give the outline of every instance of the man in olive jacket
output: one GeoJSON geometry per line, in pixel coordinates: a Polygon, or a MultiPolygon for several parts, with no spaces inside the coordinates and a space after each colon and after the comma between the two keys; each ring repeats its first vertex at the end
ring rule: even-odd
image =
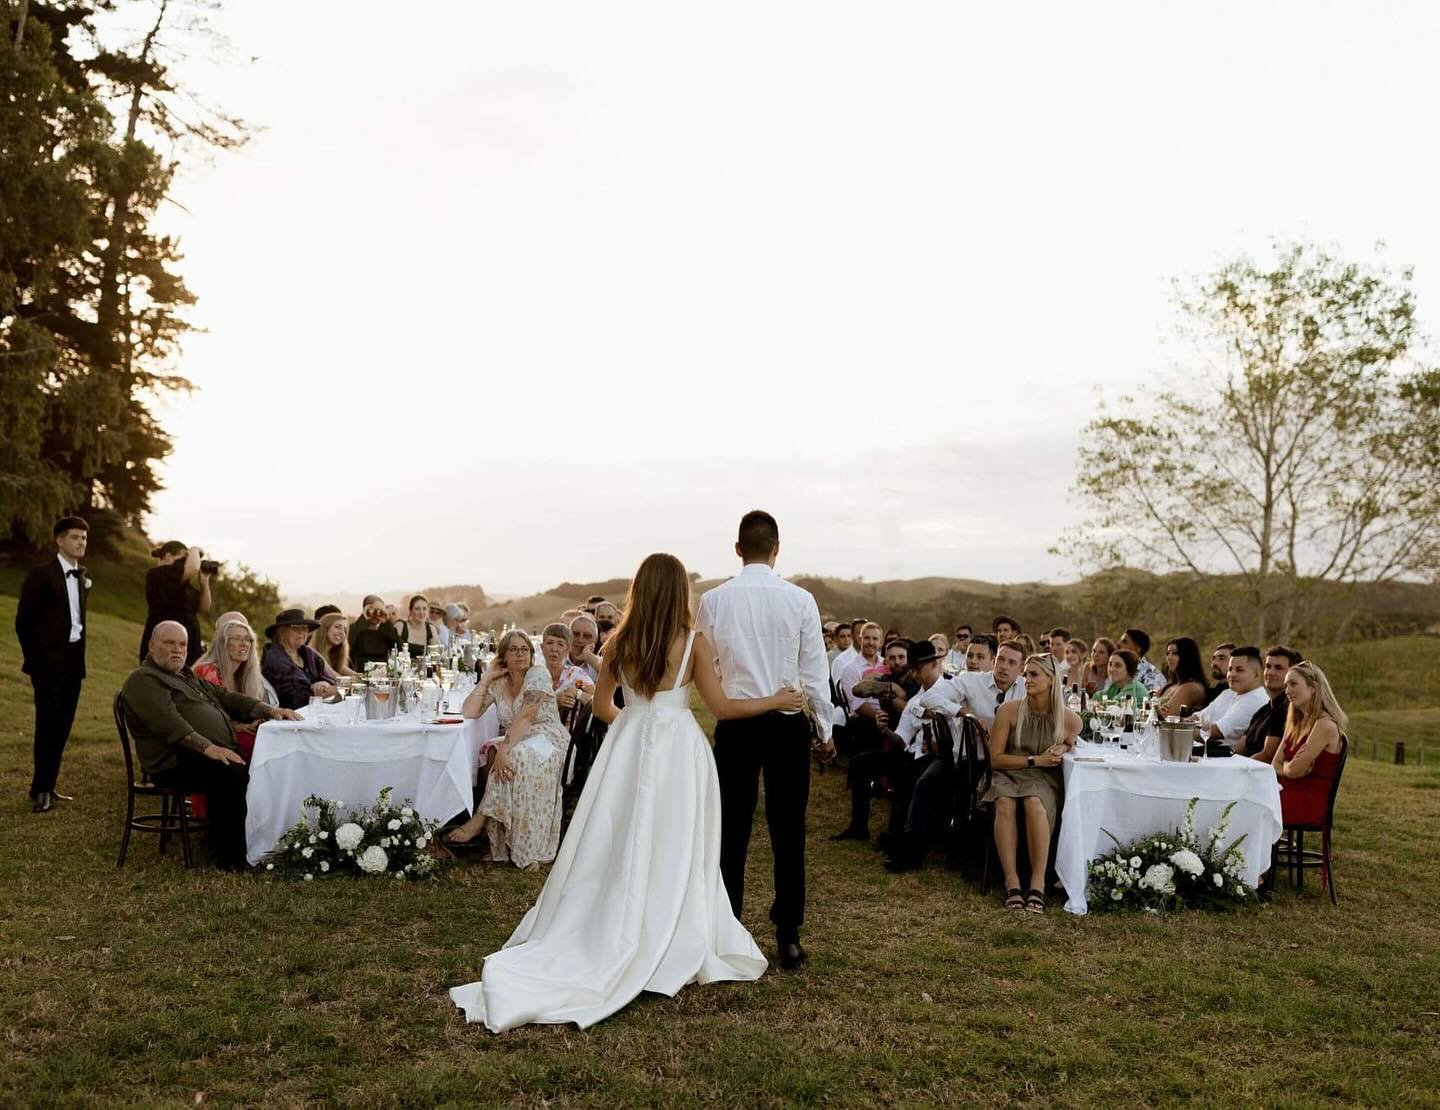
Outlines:
{"type": "Polygon", "coordinates": [[[182,623],[167,621],[158,624],[151,635],[147,657],[125,682],[122,691],[125,718],[146,775],[153,782],[207,795],[211,842],[222,868],[240,870],[246,867],[245,828],[248,770],[235,745],[234,721],[248,722],[272,719],[300,719],[298,714],[198,679],[185,664],[189,636],[182,623]]]}

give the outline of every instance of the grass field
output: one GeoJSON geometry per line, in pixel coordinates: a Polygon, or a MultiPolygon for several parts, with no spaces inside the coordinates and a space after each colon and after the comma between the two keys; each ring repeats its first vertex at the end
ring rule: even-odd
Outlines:
{"type": "MultiPolygon", "coordinates": [[[[0,1104],[65,1106],[238,1104],[315,1105],[1061,1104],[1436,1104],[1440,1099],[1440,886],[1433,838],[1440,815],[1440,768],[1357,760],[1345,776],[1337,837],[1340,906],[1285,891],[1256,912],[1161,919],[1011,915],[935,862],[918,875],[887,876],[867,846],[827,842],[847,816],[839,774],[819,776],[812,787],[808,969],[796,976],[770,971],[758,985],[688,988],[673,1000],[649,996],[591,1031],[531,1027],[498,1038],[462,1023],[444,992],[473,977],[532,900],[544,878],[499,865],[461,864],[430,885],[350,882],[286,884],[183,868],[141,838],[122,872],[114,867],[124,787],[107,701],[131,661],[139,626],[100,616],[92,624],[91,675],[61,781],[80,800],[42,817],[28,812],[30,700],[11,638],[0,639],[0,875],[6,907],[0,933],[0,1104]]],[[[1363,645],[1334,660],[1337,675],[1355,674],[1357,725],[1436,731],[1428,642],[1363,645]],[[1401,660],[1411,674],[1404,701],[1365,668],[1379,659],[1401,660]]],[[[767,952],[768,856],[762,834],[755,847],[746,922],[767,952]]],[[[0,598],[0,620],[11,623],[14,601],[0,598]]]]}

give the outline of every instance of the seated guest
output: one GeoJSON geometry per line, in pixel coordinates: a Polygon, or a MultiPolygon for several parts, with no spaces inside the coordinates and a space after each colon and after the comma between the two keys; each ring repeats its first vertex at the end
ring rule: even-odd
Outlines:
{"type": "Polygon", "coordinates": [[[1137,707],[1143,705],[1149,694],[1148,689],[1138,682],[1136,677],[1140,660],[1131,650],[1120,648],[1110,654],[1108,665],[1108,683],[1096,694],[1098,698],[1108,701],[1122,700],[1128,697],[1133,699],[1137,707]]]}
{"type": "Polygon", "coordinates": [[[1138,682],[1148,690],[1158,691],[1166,685],[1165,677],[1157,667],[1146,658],[1151,645],[1151,639],[1147,632],[1137,628],[1126,629],[1120,638],[1119,645],[1121,649],[1129,650],[1136,655],[1139,662],[1135,677],[1138,682]]]}
{"type": "Polygon", "coordinates": [[[414,658],[423,656],[427,648],[436,641],[435,632],[429,620],[429,601],[422,595],[413,595],[407,605],[408,618],[395,622],[395,630],[400,642],[414,658]]]}
{"type": "Polygon", "coordinates": [[[1262,680],[1263,664],[1259,649],[1252,646],[1241,646],[1232,651],[1227,679],[1229,688],[1192,718],[1207,738],[1223,739],[1233,749],[1243,742],[1247,728],[1256,712],[1270,701],[1262,680]]]}
{"type": "Polygon", "coordinates": [[[605,641],[618,625],[620,620],[620,613],[618,607],[609,601],[602,600],[595,605],[593,613],[597,624],[599,635],[597,650],[603,648],[605,641]]]}
{"type": "Polygon", "coordinates": [[[189,637],[183,624],[164,620],[153,629],[148,657],[126,680],[121,691],[124,716],[145,775],[153,783],[207,796],[210,838],[222,869],[244,870],[246,863],[245,826],[248,771],[235,743],[234,722],[256,723],[268,719],[298,719],[292,711],[268,705],[253,697],[203,681],[185,666],[189,637]]]}
{"type": "Polygon", "coordinates": [[[571,620],[568,625],[571,636],[569,659],[572,665],[580,669],[593,687],[598,680],[601,661],[594,649],[598,639],[598,627],[593,617],[582,613],[571,620]]]}
{"type": "Polygon", "coordinates": [[[314,616],[314,620],[321,621],[328,615],[341,613],[341,609],[337,606],[333,604],[326,604],[316,608],[314,616]]]}
{"type": "Polygon", "coordinates": [[[1021,673],[1024,658],[1014,640],[998,647],[993,657],[989,656],[991,636],[978,636],[971,640],[969,662],[970,669],[947,680],[956,688],[963,711],[977,719],[987,731],[992,727],[999,707],[1006,702],[1018,700],[1024,696],[1025,686],[1021,673]]]}
{"type": "Polygon", "coordinates": [[[1044,892],[1051,837],[1058,813],[1062,786],[1061,759],[1073,746],[1082,726],[1078,715],[1065,708],[1053,658],[1048,653],[1029,656],[1024,665],[1025,698],[999,706],[989,738],[992,781],[985,798],[995,803],[994,840],[1004,874],[1007,908],[1039,913],[1046,909],[1044,892]],[[1028,888],[1022,890],[1016,856],[1018,837],[1017,800],[1024,805],[1029,876],[1028,888]]]}
{"type": "Polygon", "coordinates": [[[1206,705],[1212,702],[1228,688],[1228,672],[1231,655],[1237,645],[1227,642],[1217,645],[1213,650],[1210,663],[1210,681],[1207,688],[1206,705]]]}
{"type": "Polygon", "coordinates": [[[399,621],[399,611],[397,606],[393,603],[386,603],[384,607],[387,621],[393,626],[397,625],[399,621]]]}
{"type": "Polygon", "coordinates": [[[569,627],[560,621],[546,626],[542,634],[541,653],[544,664],[550,677],[562,720],[568,719],[568,714],[576,705],[588,702],[594,687],[585,670],[571,661],[569,655],[572,645],[572,635],[569,627]]]}
{"type": "Polygon", "coordinates": [[[946,636],[941,633],[935,633],[928,638],[930,642],[936,646],[942,661],[949,652],[949,642],[946,636]]]}
{"type": "Polygon", "coordinates": [[[1069,630],[1062,627],[1058,627],[1049,631],[1049,643],[1044,649],[1057,660],[1057,673],[1062,679],[1068,676],[1069,670],[1067,647],[1071,635],[1069,630]]]}
{"type": "Polygon", "coordinates": [[[321,656],[334,674],[340,676],[355,676],[357,672],[350,667],[349,621],[343,614],[333,612],[317,618],[319,625],[309,640],[309,647],[321,656]]]}
{"type": "Polygon", "coordinates": [[[906,642],[897,641],[887,646],[887,658],[898,659],[903,646],[907,669],[912,651],[921,664],[915,697],[905,700],[896,717],[897,725],[893,732],[881,724],[881,734],[890,742],[889,746],[856,754],[850,763],[849,782],[852,812],[849,824],[831,840],[869,840],[868,820],[873,781],[883,776],[891,779],[892,799],[887,845],[895,846],[902,834],[914,784],[935,754],[923,750],[919,736],[925,712],[936,709],[953,717],[960,707],[958,695],[949,682],[941,682],[940,655],[929,641],[906,642]]]}
{"type": "Polygon", "coordinates": [[[1038,650],[1043,653],[1051,654],[1050,645],[1051,637],[1049,631],[1045,631],[1040,633],[1038,641],[1038,650]]]}
{"type": "Polygon", "coordinates": [[[850,650],[852,641],[850,624],[846,622],[836,623],[833,636],[833,646],[826,654],[833,673],[833,667],[836,660],[840,655],[850,650]]]}
{"type": "Polygon", "coordinates": [[[834,650],[835,632],[838,622],[832,620],[826,621],[822,624],[822,636],[827,656],[827,661],[831,658],[834,650]]]}
{"type": "Polygon", "coordinates": [[[1204,705],[1207,688],[1206,677],[1198,645],[1192,638],[1184,637],[1167,642],[1165,672],[1167,683],[1162,689],[1156,712],[1162,717],[1186,715],[1204,705]]]}
{"type": "Polygon", "coordinates": [[[445,647],[449,647],[456,643],[457,639],[463,639],[468,630],[468,622],[469,612],[468,607],[463,603],[450,603],[445,608],[445,614],[444,627],[446,631],[445,647]]]}
{"type": "Polygon", "coordinates": [[[850,715],[876,719],[880,712],[879,703],[873,698],[865,698],[855,695],[854,686],[867,672],[882,666],[881,651],[883,631],[877,623],[869,622],[861,629],[859,650],[841,674],[837,684],[848,702],[850,715]]]}
{"type": "Polygon", "coordinates": [[[536,663],[530,637],[517,628],[503,634],[490,665],[462,704],[463,717],[480,718],[492,703],[496,706],[503,738],[488,754],[486,790],[472,817],[445,838],[452,843],[466,843],[485,831],[490,844],[486,859],[513,862],[518,868],[531,869],[554,858],[559,844],[562,815],[560,781],[570,736],[560,719],[551,675],[544,665],[536,663]]]}
{"type": "MultiPolygon", "coordinates": [[[[193,669],[196,677],[226,690],[246,696],[270,706],[279,706],[279,700],[275,690],[261,673],[254,632],[243,617],[232,618],[218,622],[212,643],[193,669]]],[[[234,726],[235,745],[247,764],[251,761],[256,734],[255,729],[247,724],[234,726]]]]}
{"type": "Polygon", "coordinates": [[[955,629],[951,646],[943,661],[944,669],[948,675],[958,673],[966,669],[966,659],[968,648],[973,632],[972,628],[967,624],[960,624],[955,629]]]}
{"type": "Polygon", "coordinates": [[[428,601],[428,620],[433,634],[432,642],[440,644],[442,648],[449,646],[449,629],[446,623],[446,604],[439,601],[428,601]]]}
{"type": "Polygon", "coordinates": [[[919,692],[920,686],[909,668],[910,642],[902,638],[886,642],[881,666],[867,670],[852,688],[852,695],[858,698],[873,698],[878,702],[881,717],[886,724],[897,721],[908,699],[919,692]]]}
{"type": "Polygon", "coordinates": [[[325,662],[307,643],[310,634],[318,627],[317,622],[305,618],[302,609],[289,609],[280,613],[265,632],[269,643],[261,659],[262,673],[275,689],[281,706],[288,709],[299,709],[309,705],[311,696],[332,697],[337,691],[338,677],[325,662]]]}
{"type": "Polygon", "coordinates": [[[1268,704],[1257,710],[1247,728],[1241,744],[1236,747],[1236,753],[1269,763],[1273,761],[1275,751],[1281,743],[1288,714],[1289,702],[1285,689],[1285,681],[1289,670],[1304,661],[1303,655],[1294,649],[1281,645],[1270,647],[1265,654],[1262,683],[1270,700],[1268,704]]]}
{"type": "Polygon", "coordinates": [[[1004,615],[998,615],[992,619],[992,632],[998,643],[1003,644],[1023,631],[1019,622],[1012,617],[1004,615]]]}
{"type": "Polygon", "coordinates": [[[1110,681],[1108,665],[1110,655],[1117,650],[1117,645],[1107,637],[1099,637],[1091,644],[1089,661],[1085,670],[1084,687],[1092,697],[1110,681]]]}
{"type": "Polygon", "coordinates": [[[842,649],[831,663],[831,680],[838,687],[844,672],[860,652],[860,641],[864,627],[871,622],[863,618],[858,618],[850,623],[850,643],[842,649]]]}
{"type": "Polygon", "coordinates": [[[1065,647],[1065,687],[1067,691],[1094,693],[1089,687],[1088,666],[1091,652],[1090,645],[1079,639],[1067,639],[1065,647]]]}
{"type": "Polygon", "coordinates": [[[1022,658],[1027,658],[1031,655],[1036,654],[1038,650],[1035,640],[1030,635],[1023,632],[1018,632],[1012,637],[1010,642],[1015,643],[1022,653],[1022,658]]]}
{"type": "Polygon", "coordinates": [[[358,672],[363,673],[369,664],[387,662],[390,651],[398,645],[399,637],[393,622],[387,618],[387,605],[378,595],[367,595],[362,606],[362,616],[350,628],[350,665],[358,672]]]}
{"type": "Polygon", "coordinates": [[[1283,823],[1287,825],[1324,825],[1330,791],[1338,774],[1341,739],[1347,725],[1347,717],[1339,705],[1324,673],[1313,662],[1302,662],[1288,670],[1285,685],[1289,711],[1282,741],[1277,747],[1272,763],[1279,780],[1283,823]]]}

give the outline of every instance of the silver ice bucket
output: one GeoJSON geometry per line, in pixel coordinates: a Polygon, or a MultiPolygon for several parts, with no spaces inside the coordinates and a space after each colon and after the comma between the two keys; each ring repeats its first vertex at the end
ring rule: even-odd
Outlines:
{"type": "Polygon", "coordinates": [[[387,684],[372,684],[367,687],[365,694],[365,716],[367,720],[384,720],[395,717],[398,698],[397,688],[387,684]]]}
{"type": "Polygon", "coordinates": [[[1159,757],[1161,761],[1176,762],[1186,762],[1190,760],[1197,732],[1196,726],[1192,724],[1170,723],[1160,723],[1157,728],[1159,757]]]}

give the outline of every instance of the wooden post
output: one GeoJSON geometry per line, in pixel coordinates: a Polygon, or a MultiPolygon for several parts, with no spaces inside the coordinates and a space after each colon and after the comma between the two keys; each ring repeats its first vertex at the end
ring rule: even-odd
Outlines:
{"type": "Polygon", "coordinates": [[[1394,760],[1395,764],[1401,766],[1405,765],[1406,746],[1404,741],[1396,741],[1394,760]]]}

